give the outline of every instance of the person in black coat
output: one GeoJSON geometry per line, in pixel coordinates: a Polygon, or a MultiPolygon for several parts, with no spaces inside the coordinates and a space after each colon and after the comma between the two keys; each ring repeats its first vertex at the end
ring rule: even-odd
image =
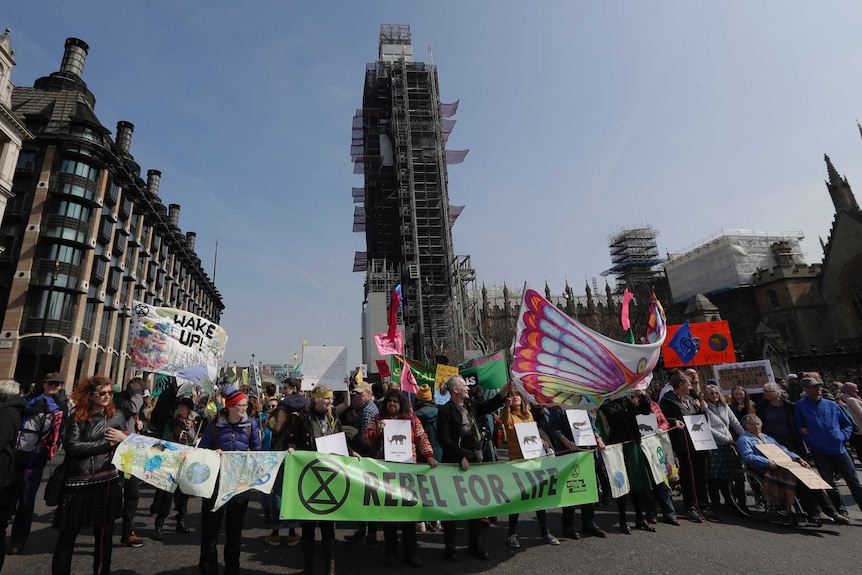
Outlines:
{"type": "Polygon", "coordinates": [[[22,480],[22,469],[15,463],[13,452],[22,423],[22,416],[25,406],[25,400],[19,395],[20,385],[16,381],[9,379],[1,379],[0,384],[0,525],[2,529],[3,538],[0,542],[0,571],[5,559],[5,541],[6,529],[22,480]]]}
{"type": "MultiPolygon", "coordinates": [[[[512,382],[507,383],[496,396],[481,402],[468,402],[469,387],[462,376],[453,376],[445,383],[451,397],[450,401],[438,409],[437,431],[438,441],[442,449],[442,463],[458,463],[463,471],[468,471],[470,463],[481,463],[483,459],[483,438],[476,418],[503,407],[507,395],[512,387],[512,382]]],[[[488,559],[488,553],[479,543],[480,519],[469,519],[468,523],[469,541],[469,553],[480,559],[488,559]]],[[[443,522],[444,532],[445,554],[448,560],[456,560],[455,542],[456,522],[452,521],[443,522]]]]}
{"type": "Polygon", "coordinates": [[[704,519],[715,522],[720,522],[710,508],[707,488],[708,480],[708,451],[696,451],[685,427],[674,427],[677,421],[684,422],[683,416],[705,414],[707,409],[706,401],[691,396],[692,383],[688,376],[681,372],[676,372],[671,376],[670,383],[673,389],[665,395],[660,404],[661,409],[671,426],[670,436],[674,451],[679,461],[679,471],[682,494],[688,517],[691,521],[699,523],[704,519]]]}

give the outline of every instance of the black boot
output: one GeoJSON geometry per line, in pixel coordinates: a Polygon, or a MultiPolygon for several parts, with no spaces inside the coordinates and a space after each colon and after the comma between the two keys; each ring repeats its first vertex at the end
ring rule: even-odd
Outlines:
{"type": "Polygon", "coordinates": [[[310,539],[302,538],[300,542],[303,556],[304,574],[313,575],[314,569],[314,539],[310,539]]]}
{"type": "Polygon", "coordinates": [[[176,533],[187,534],[190,532],[190,528],[187,527],[184,522],[184,518],[179,518],[178,516],[176,523],[176,533]]]}
{"type": "Polygon", "coordinates": [[[165,519],[157,517],[155,523],[154,532],[153,530],[152,539],[160,542],[163,538],[162,527],[165,519]]]}

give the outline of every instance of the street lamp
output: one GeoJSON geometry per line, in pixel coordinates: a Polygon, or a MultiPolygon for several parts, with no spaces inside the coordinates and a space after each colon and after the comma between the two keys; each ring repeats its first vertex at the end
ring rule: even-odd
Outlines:
{"type": "Polygon", "coordinates": [[[54,266],[52,273],[50,285],[43,315],[41,326],[41,330],[36,353],[36,357],[33,375],[33,381],[34,383],[38,382],[39,371],[43,341],[45,334],[49,310],[60,265],[59,259],[55,259],[54,266]]]}

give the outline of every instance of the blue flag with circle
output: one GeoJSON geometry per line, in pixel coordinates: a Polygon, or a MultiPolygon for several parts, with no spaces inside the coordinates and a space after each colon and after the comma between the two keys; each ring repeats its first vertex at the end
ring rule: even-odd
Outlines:
{"type": "Polygon", "coordinates": [[[690,327],[687,321],[676,331],[670,342],[666,345],[676,352],[684,364],[687,364],[693,360],[698,351],[698,347],[694,341],[690,327]]]}

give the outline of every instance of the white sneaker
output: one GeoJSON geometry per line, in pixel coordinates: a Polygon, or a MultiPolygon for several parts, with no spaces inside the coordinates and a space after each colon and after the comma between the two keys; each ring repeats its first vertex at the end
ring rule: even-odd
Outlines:
{"type": "Polygon", "coordinates": [[[517,534],[513,534],[508,537],[507,542],[508,547],[513,548],[520,548],[520,544],[519,541],[517,534]]]}
{"type": "Polygon", "coordinates": [[[560,541],[552,534],[548,531],[541,536],[541,540],[546,543],[550,545],[560,545],[560,541]]]}

